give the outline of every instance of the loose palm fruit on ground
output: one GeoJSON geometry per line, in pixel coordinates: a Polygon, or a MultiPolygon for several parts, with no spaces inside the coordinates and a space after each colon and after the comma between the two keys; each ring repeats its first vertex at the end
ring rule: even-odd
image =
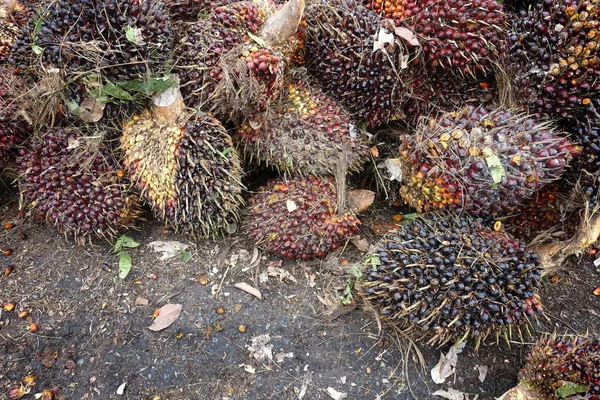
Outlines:
{"type": "Polygon", "coordinates": [[[514,70],[516,77],[513,85],[517,97],[528,109],[530,113],[542,113],[554,118],[577,118],[577,113],[585,109],[600,90],[599,28],[600,22],[600,12],[596,1],[578,0],[561,1],[549,0],[538,2],[529,12],[521,11],[519,17],[514,20],[509,38],[510,67],[514,70]]]}
{"type": "Polygon", "coordinates": [[[249,200],[249,218],[247,224],[247,229],[250,236],[261,247],[270,252],[279,254],[287,258],[308,260],[317,257],[324,257],[331,251],[336,249],[358,230],[359,220],[350,212],[339,213],[337,207],[338,199],[335,182],[332,178],[305,177],[275,178],[258,190],[249,200]]]}
{"type": "Polygon", "coordinates": [[[381,49],[374,50],[375,40],[381,27],[380,16],[352,0],[345,1],[318,1],[311,4],[305,10],[305,44],[308,70],[319,82],[327,94],[339,101],[350,110],[357,119],[365,120],[372,126],[377,126],[397,117],[397,108],[406,96],[405,89],[411,81],[413,72],[412,61],[417,55],[401,44],[405,43],[394,37],[395,51],[390,48],[385,52],[381,49]]]}
{"type": "Polygon", "coordinates": [[[335,173],[340,162],[346,164],[350,171],[357,171],[367,156],[368,150],[364,136],[353,124],[347,112],[335,101],[323,93],[318,87],[303,79],[299,78],[287,82],[281,96],[271,104],[267,112],[252,117],[238,129],[239,142],[247,159],[255,159],[266,165],[282,170],[299,174],[331,175],[335,173]]]}
{"type": "Polygon", "coordinates": [[[401,140],[400,155],[403,173],[403,185],[400,190],[400,194],[407,204],[421,211],[440,209],[459,209],[478,216],[500,216],[517,208],[523,199],[530,196],[544,185],[560,178],[571,158],[572,146],[566,139],[562,138],[547,124],[538,122],[526,115],[521,115],[502,109],[491,111],[470,106],[461,110],[445,114],[434,120],[422,122],[413,135],[404,135],[401,140]]]}
{"type": "Polygon", "coordinates": [[[20,185],[25,201],[37,214],[56,227],[67,237],[74,237],[81,241],[93,236],[110,239],[114,238],[120,233],[133,227],[140,210],[137,196],[132,193],[129,181],[118,174],[118,164],[102,144],[93,144],[87,142],[96,132],[73,131],[65,129],[54,129],[42,133],[39,138],[34,138],[20,150],[17,162],[20,179],[20,185]]]}
{"type": "Polygon", "coordinates": [[[46,70],[58,68],[68,80],[79,77],[79,73],[89,73],[100,74],[112,82],[140,79],[162,72],[163,68],[173,44],[173,34],[170,24],[170,19],[161,0],[85,0],[67,1],[61,0],[39,8],[37,13],[19,33],[17,40],[11,54],[11,62],[15,68],[21,72],[38,76],[42,73],[40,65],[46,70]]]}
{"type": "Polygon", "coordinates": [[[528,356],[525,365],[519,373],[519,385],[505,394],[503,398],[507,400],[515,400],[524,398],[534,400],[556,400],[577,395],[584,399],[595,400],[600,399],[600,340],[591,336],[565,337],[559,338],[546,336],[538,341],[528,356]]]}
{"type": "Polygon", "coordinates": [[[398,233],[386,236],[372,255],[366,258],[364,269],[365,281],[361,285],[361,294],[378,312],[383,318],[429,340],[431,344],[474,337],[477,342],[491,334],[507,334],[510,330],[528,323],[529,318],[543,312],[537,295],[542,270],[539,266],[538,257],[521,242],[509,236],[506,232],[489,229],[479,220],[464,215],[426,214],[399,228],[398,233]]]}
{"type": "Polygon", "coordinates": [[[195,237],[211,237],[230,231],[235,227],[242,201],[240,194],[242,189],[240,161],[229,136],[219,121],[206,115],[185,111],[178,89],[173,88],[155,98],[153,109],[135,116],[126,123],[121,142],[124,158],[124,166],[142,193],[142,199],[152,206],[155,215],[175,230],[185,232],[195,237]]]}

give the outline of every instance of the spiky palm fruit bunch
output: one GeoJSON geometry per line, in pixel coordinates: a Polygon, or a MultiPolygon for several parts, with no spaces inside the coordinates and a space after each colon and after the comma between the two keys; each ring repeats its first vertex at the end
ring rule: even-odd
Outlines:
{"type": "Polygon", "coordinates": [[[403,172],[403,185],[399,192],[408,205],[420,211],[440,209],[460,209],[477,216],[499,216],[517,208],[523,199],[530,196],[544,185],[560,178],[571,158],[572,147],[566,139],[562,138],[547,124],[537,122],[528,116],[501,109],[490,112],[484,109],[470,106],[461,110],[440,116],[437,120],[423,121],[414,135],[404,135],[401,141],[400,156],[403,172]]]}
{"type": "Polygon", "coordinates": [[[10,85],[14,85],[16,89],[19,83],[15,79],[11,72],[4,68],[0,68],[0,170],[7,165],[11,158],[11,150],[22,144],[30,133],[31,129],[30,125],[17,115],[17,107],[11,95],[10,85]]]}
{"type": "Polygon", "coordinates": [[[110,239],[122,232],[133,227],[136,219],[140,213],[138,198],[130,189],[131,185],[118,169],[118,164],[102,146],[96,149],[85,147],[86,135],[93,135],[93,132],[76,132],[63,129],[55,129],[43,133],[39,139],[32,139],[27,146],[19,150],[19,157],[17,163],[20,176],[20,185],[25,200],[39,214],[68,237],[74,237],[81,240],[92,236],[110,239]]]}
{"type": "Polygon", "coordinates": [[[577,113],[587,107],[600,88],[600,50],[598,29],[600,22],[600,11],[596,1],[569,0],[561,1],[550,0],[537,3],[529,12],[521,11],[519,18],[514,21],[509,39],[509,52],[516,74],[514,85],[518,96],[531,113],[542,113],[555,118],[577,118],[577,113]]]}
{"type": "Polygon", "coordinates": [[[184,21],[195,22],[199,20],[201,16],[201,14],[210,12],[214,7],[218,7],[230,4],[234,2],[233,0],[219,0],[215,1],[207,0],[166,0],[171,18],[175,21],[184,21]]]}
{"type": "Polygon", "coordinates": [[[498,98],[496,83],[493,77],[485,77],[458,79],[451,74],[440,71],[435,72],[427,70],[412,83],[412,91],[409,99],[403,108],[405,119],[411,126],[416,126],[421,118],[434,118],[440,114],[450,112],[468,105],[492,107],[498,98]]]}
{"type": "Polygon", "coordinates": [[[571,395],[578,394],[584,399],[595,400],[600,399],[600,340],[592,337],[580,337],[559,338],[545,337],[538,342],[529,354],[525,365],[519,373],[520,385],[532,389],[540,396],[535,399],[544,400],[556,400],[567,397],[560,392],[569,393],[568,388],[578,387],[575,392],[571,391],[571,395]]]}
{"type": "MultiPolygon", "coordinates": [[[[186,104],[195,107],[202,106],[205,110],[211,106],[205,104],[213,96],[217,86],[223,78],[222,58],[236,47],[246,42],[249,38],[248,32],[256,35],[265,18],[265,11],[255,3],[248,1],[243,1],[215,8],[208,18],[202,19],[193,24],[190,29],[181,40],[174,71],[178,74],[181,82],[181,90],[186,104]]],[[[255,64],[248,50],[249,63],[255,64]]],[[[260,64],[257,56],[256,61],[260,64]]]]}
{"type": "Polygon", "coordinates": [[[38,9],[38,15],[34,16],[20,32],[11,54],[11,61],[15,68],[24,73],[39,74],[41,65],[46,69],[58,68],[63,74],[86,73],[100,74],[112,82],[140,79],[162,72],[166,60],[173,45],[173,34],[169,18],[162,0],[87,0],[67,1],[61,0],[38,9]]]}
{"type": "Polygon", "coordinates": [[[280,170],[298,174],[333,175],[339,167],[354,171],[358,170],[367,155],[368,149],[363,135],[355,128],[346,111],[336,102],[325,94],[317,87],[302,79],[294,79],[285,84],[282,96],[271,104],[267,113],[259,113],[238,128],[239,141],[247,158],[251,159],[255,158],[265,165],[274,167],[280,170]]]}
{"type": "Polygon", "coordinates": [[[338,213],[337,207],[338,197],[334,180],[326,177],[292,177],[274,179],[258,190],[249,200],[249,217],[247,228],[249,234],[257,244],[269,252],[276,253],[288,258],[308,260],[317,257],[324,257],[356,232],[360,221],[350,212],[338,213]]]}
{"type": "Polygon", "coordinates": [[[123,164],[142,193],[142,199],[152,206],[155,214],[168,226],[196,237],[210,237],[234,230],[238,219],[239,209],[243,202],[240,196],[242,190],[240,161],[229,136],[219,121],[211,117],[185,113],[181,99],[163,106],[155,105],[153,110],[135,116],[126,123],[121,141],[124,158],[123,164]]]}
{"type": "Polygon", "coordinates": [[[394,52],[391,48],[387,54],[381,49],[373,50],[381,22],[379,16],[353,0],[337,0],[332,2],[321,1],[310,4],[305,10],[306,36],[305,44],[308,70],[314,75],[326,92],[347,107],[357,119],[366,120],[372,127],[386,123],[397,116],[397,108],[405,96],[404,89],[412,78],[412,59],[416,56],[405,47],[398,45],[394,52]]]}
{"type": "Polygon", "coordinates": [[[442,343],[454,339],[464,339],[471,336],[478,341],[493,333],[499,334],[510,332],[511,327],[528,323],[528,318],[543,312],[537,295],[542,271],[536,253],[527,249],[523,243],[511,237],[505,232],[492,230],[484,226],[481,221],[458,215],[427,214],[400,228],[397,234],[391,234],[385,237],[371,256],[367,257],[364,268],[365,281],[361,286],[362,295],[384,318],[428,339],[430,343],[442,343]]]}
{"type": "Polygon", "coordinates": [[[5,64],[10,53],[11,48],[14,43],[18,33],[18,28],[14,23],[4,21],[0,21],[0,64],[5,64]]]}

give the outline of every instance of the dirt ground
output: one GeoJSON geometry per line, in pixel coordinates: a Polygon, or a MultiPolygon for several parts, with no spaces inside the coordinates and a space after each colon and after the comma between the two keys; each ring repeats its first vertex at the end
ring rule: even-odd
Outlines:
{"type": "MultiPolygon", "coordinates": [[[[324,260],[309,262],[283,261],[258,251],[241,233],[223,240],[192,242],[186,237],[164,232],[159,224],[147,222],[130,234],[141,246],[128,250],[134,266],[125,280],[118,278],[118,260],[109,242],[80,246],[64,239],[54,228],[18,218],[14,203],[1,209],[0,223],[15,222],[16,228],[0,232],[1,249],[13,249],[12,256],[0,256],[0,272],[14,264],[14,272],[0,277],[0,304],[15,303],[15,311],[0,311],[0,399],[5,399],[7,390],[31,373],[36,376],[36,386],[24,399],[32,399],[44,389],[60,386],[59,399],[331,399],[332,390],[347,394],[347,399],[434,399],[435,390],[451,388],[478,395],[480,400],[496,398],[516,383],[517,373],[534,338],[515,338],[509,345],[488,340],[476,353],[471,342],[459,356],[456,374],[439,386],[432,381],[429,372],[449,346],[439,349],[418,343],[418,352],[386,329],[380,335],[376,318],[355,299],[353,306],[341,307],[339,298],[348,280],[348,268],[362,256],[353,246],[324,260]],[[165,261],[147,245],[156,240],[174,240],[189,244],[190,259],[185,263],[180,256],[165,261]],[[182,313],[171,326],[160,332],[149,331],[155,309],[169,303],[182,304],[182,313]],[[261,300],[233,286],[243,281],[261,290],[261,300]],[[483,382],[479,381],[479,366],[489,370],[483,382]],[[32,310],[26,318],[17,318],[22,310],[32,310]],[[29,326],[38,323],[38,330],[30,333],[29,326]]],[[[541,293],[548,314],[531,333],[547,332],[600,334],[600,298],[591,292],[600,284],[600,277],[588,256],[558,274],[558,280],[548,280],[541,293]]],[[[376,242],[365,222],[362,235],[376,242]]],[[[376,220],[374,211],[365,219],[376,220]]]]}

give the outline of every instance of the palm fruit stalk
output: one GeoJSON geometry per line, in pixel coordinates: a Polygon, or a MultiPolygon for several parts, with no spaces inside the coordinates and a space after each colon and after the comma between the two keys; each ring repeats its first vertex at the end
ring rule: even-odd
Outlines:
{"type": "Polygon", "coordinates": [[[238,139],[245,155],[250,160],[255,159],[267,166],[274,167],[281,171],[291,172],[296,174],[333,175],[341,165],[351,171],[357,171],[368,154],[365,137],[353,123],[348,114],[338,103],[323,93],[318,86],[312,84],[303,77],[288,80],[280,97],[272,103],[266,113],[258,113],[238,128],[238,139]]]}
{"type": "Polygon", "coordinates": [[[502,109],[490,112],[484,109],[470,106],[461,110],[442,115],[436,120],[422,122],[414,135],[404,135],[401,140],[400,155],[404,183],[400,190],[401,196],[407,204],[421,212],[438,209],[460,209],[477,216],[493,217],[504,215],[518,207],[522,200],[530,196],[544,185],[560,178],[564,172],[574,150],[569,141],[563,138],[547,123],[539,123],[530,117],[502,109]]]}
{"type": "Polygon", "coordinates": [[[257,245],[270,252],[279,254],[286,258],[307,260],[324,257],[331,251],[336,249],[358,230],[360,222],[351,210],[339,212],[337,190],[334,179],[327,177],[308,177],[277,178],[270,181],[249,199],[249,218],[247,224],[247,232],[257,245]]]}
{"type": "Polygon", "coordinates": [[[398,117],[397,112],[398,106],[402,104],[406,95],[405,88],[411,83],[413,72],[413,61],[417,55],[417,51],[411,51],[403,39],[393,36],[393,42],[383,49],[375,47],[375,41],[382,26],[379,16],[353,0],[337,0],[332,2],[321,1],[313,3],[307,7],[305,14],[306,27],[304,28],[306,36],[305,45],[308,69],[319,82],[327,94],[339,101],[350,110],[355,118],[366,121],[372,126],[378,126],[398,117]]]}
{"type": "Polygon", "coordinates": [[[133,227],[136,219],[140,213],[138,197],[131,191],[131,185],[129,181],[118,168],[118,164],[104,146],[88,142],[94,132],[59,128],[43,132],[39,138],[30,140],[27,145],[20,149],[17,164],[20,177],[19,181],[25,202],[39,215],[57,228],[67,237],[72,237],[81,242],[93,237],[113,239],[119,234],[133,227]]]}
{"type": "Polygon", "coordinates": [[[596,1],[569,0],[563,1],[548,0],[537,3],[529,12],[521,11],[519,17],[513,22],[509,40],[510,63],[515,72],[514,86],[517,99],[532,113],[544,114],[554,118],[564,118],[577,119],[578,113],[587,107],[600,90],[599,32],[600,12],[596,1]]]}
{"type": "Polygon", "coordinates": [[[397,24],[404,23],[422,38],[421,44],[427,60],[432,67],[443,69],[451,73],[458,73],[466,75],[474,75],[478,73],[490,73],[506,51],[506,36],[507,30],[506,17],[502,4],[495,0],[426,0],[424,1],[407,1],[404,5],[403,18],[397,24]]]}
{"type": "Polygon", "coordinates": [[[167,226],[195,237],[211,237],[235,230],[242,201],[241,196],[242,186],[240,182],[242,173],[238,155],[234,148],[230,137],[219,121],[207,115],[186,111],[178,88],[172,88],[154,97],[154,108],[134,117],[126,123],[121,141],[124,158],[123,164],[140,191],[145,202],[151,205],[156,216],[165,222],[167,226]]]}
{"type": "Polygon", "coordinates": [[[537,293],[542,272],[537,255],[505,232],[489,229],[479,220],[462,215],[430,213],[423,216],[400,228],[397,234],[390,234],[383,239],[373,254],[366,259],[364,267],[365,280],[360,289],[362,295],[384,319],[434,344],[444,343],[451,340],[464,340],[472,336],[478,343],[490,334],[509,336],[513,327],[519,327],[529,323],[529,319],[543,312],[537,293]]]}
{"type": "Polygon", "coordinates": [[[519,373],[519,384],[501,397],[505,400],[518,400],[522,399],[537,400],[557,400],[574,396],[581,399],[596,400],[600,399],[600,340],[591,336],[557,337],[545,336],[536,343],[527,358],[526,363],[519,373]]]}

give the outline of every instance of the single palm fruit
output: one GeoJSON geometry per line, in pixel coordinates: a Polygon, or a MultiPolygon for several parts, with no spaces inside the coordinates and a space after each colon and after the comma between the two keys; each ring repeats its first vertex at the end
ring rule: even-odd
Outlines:
{"type": "Polygon", "coordinates": [[[372,126],[378,126],[398,117],[398,105],[402,103],[407,95],[405,88],[413,78],[414,70],[413,61],[418,53],[403,46],[404,41],[394,39],[387,50],[375,47],[378,34],[382,26],[379,16],[353,0],[316,1],[307,7],[305,13],[305,45],[308,71],[319,81],[325,92],[348,108],[357,119],[366,121],[372,126]]]}
{"type": "Polygon", "coordinates": [[[462,215],[446,215],[432,213],[426,214],[399,228],[398,233],[387,235],[377,247],[376,251],[365,260],[364,269],[365,281],[361,285],[362,296],[375,308],[382,317],[417,335],[427,339],[432,344],[473,337],[478,342],[490,334],[508,334],[512,327],[528,324],[528,318],[543,312],[537,294],[542,271],[536,253],[527,249],[523,243],[511,237],[505,232],[487,228],[481,221],[462,215]]]}
{"type": "Polygon", "coordinates": [[[559,337],[545,336],[537,342],[527,357],[526,363],[519,373],[519,384],[504,395],[502,399],[511,400],[527,399],[532,400],[556,400],[578,396],[583,399],[596,400],[600,399],[600,340],[591,336],[559,337]]]}
{"type": "Polygon", "coordinates": [[[173,45],[174,35],[170,25],[170,19],[165,10],[165,4],[160,0],[81,0],[69,1],[61,0],[39,8],[37,12],[20,32],[11,53],[10,61],[18,71],[36,76],[40,75],[42,71],[40,65],[46,70],[57,69],[69,80],[80,77],[79,74],[99,74],[112,82],[135,80],[162,72],[166,60],[173,45]]]}
{"type": "Polygon", "coordinates": [[[514,19],[509,39],[510,68],[514,70],[516,76],[513,86],[516,90],[517,97],[528,109],[530,113],[541,113],[554,118],[578,118],[578,113],[587,107],[600,90],[599,26],[600,22],[600,11],[596,1],[580,0],[549,0],[536,3],[529,11],[521,11],[518,18],[514,19]]]}
{"type": "Polygon", "coordinates": [[[364,136],[352,122],[347,112],[335,101],[323,93],[318,86],[312,85],[303,78],[287,81],[281,96],[271,104],[266,113],[259,113],[238,128],[238,137],[247,159],[255,159],[268,166],[274,167],[279,170],[298,174],[333,175],[342,162],[351,171],[357,171],[367,156],[368,150],[364,136]]]}
{"type": "Polygon", "coordinates": [[[544,185],[561,178],[571,157],[573,146],[546,123],[539,123],[530,117],[502,109],[491,111],[470,106],[461,110],[445,114],[434,120],[422,121],[414,134],[401,137],[400,157],[403,174],[403,185],[400,190],[400,194],[407,204],[419,211],[442,209],[459,209],[477,216],[500,216],[517,208],[523,199],[530,196],[544,185]]]}
{"type": "Polygon", "coordinates": [[[250,236],[259,246],[270,252],[279,254],[287,258],[308,260],[317,257],[324,257],[331,251],[337,248],[358,230],[359,221],[351,211],[339,213],[337,208],[338,200],[335,182],[332,178],[306,177],[275,178],[258,190],[249,200],[249,218],[247,224],[247,229],[250,236]]]}
{"type": "Polygon", "coordinates": [[[229,136],[219,121],[209,116],[186,111],[178,88],[173,88],[154,98],[153,109],[135,116],[125,124],[121,144],[124,155],[124,166],[142,194],[142,199],[152,206],[155,215],[176,231],[183,231],[195,237],[209,237],[233,231],[238,220],[239,209],[243,202],[240,196],[242,190],[240,161],[229,136]]]}
{"type": "Polygon", "coordinates": [[[25,201],[43,218],[55,226],[67,237],[74,237],[81,241],[94,236],[102,238],[113,239],[120,233],[133,227],[136,219],[140,213],[138,198],[131,190],[130,182],[118,174],[118,163],[111,157],[111,153],[101,144],[94,148],[87,140],[95,132],[70,130],[61,128],[49,130],[37,138],[32,138],[28,144],[19,150],[17,164],[20,177],[19,182],[25,201]]]}

